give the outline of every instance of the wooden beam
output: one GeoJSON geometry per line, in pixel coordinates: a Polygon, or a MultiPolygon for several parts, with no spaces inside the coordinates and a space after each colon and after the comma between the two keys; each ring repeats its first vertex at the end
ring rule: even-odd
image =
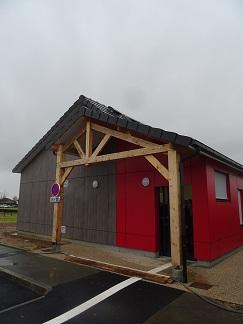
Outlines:
{"type": "Polygon", "coordinates": [[[58,149],[59,145],[60,144],[52,144],[51,148],[54,153],[56,153],[58,149]]]}
{"type": "Polygon", "coordinates": [[[147,148],[143,148],[126,151],[97,156],[93,158],[87,158],[79,159],[71,161],[62,162],[58,165],[62,168],[81,165],[86,164],[91,164],[95,163],[108,161],[126,158],[136,157],[140,156],[151,155],[151,154],[167,152],[168,150],[167,146],[161,145],[157,145],[152,147],[147,148]]]}
{"type": "Polygon", "coordinates": [[[62,223],[63,207],[63,201],[64,197],[63,190],[63,183],[61,186],[62,179],[64,172],[64,170],[59,166],[64,160],[64,158],[63,145],[59,145],[58,148],[57,152],[56,171],[56,182],[60,184],[61,187],[60,194],[61,199],[59,203],[54,203],[53,219],[52,238],[52,242],[55,243],[60,243],[61,239],[61,227],[62,223]]]}
{"type": "Polygon", "coordinates": [[[180,157],[178,153],[174,150],[168,151],[168,158],[169,180],[169,190],[170,212],[170,220],[171,242],[171,261],[173,265],[182,265],[182,253],[181,230],[181,203],[180,182],[179,165],[180,157]]]}
{"type": "Polygon", "coordinates": [[[147,155],[146,157],[145,155],[145,159],[152,164],[157,171],[167,180],[169,179],[169,172],[167,168],[163,165],[161,163],[157,158],[152,155],[147,155]]]}
{"type": "Polygon", "coordinates": [[[73,169],[73,167],[68,167],[65,171],[61,179],[61,181],[60,185],[62,186],[69,175],[73,169]]]}
{"type": "Polygon", "coordinates": [[[97,146],[95,150],[91,156],[91,159],[97,156],[107,143],[111,137],[110,135],[106,134],[102,139],[98,146],[97,146]]]}
{"type": "Polygon", "coordinates": [[[132,268],[125,266],[116,265],[109,263],[99,261],[80,257],[72,256],[65,256],[64,260],[78,264],[85,265],[91,267],[102,269],[103,271],[107,271],[120,274],[131,277],[139,277],[144,279],[145,280],[154,282],[159,283],[172,283],[173,279],[166,275],[156,274],[158,273],[153,273],[137,269],[132,268]]]}
{"type": "Polygon", "coordinates": [[[85,133],[86,129],[84,128],[83,128],[78,132],[79,133],[72,137],[72,138],[65,146],[64,144],[63,151],[64,152],[73,144],[75,140],[77,140],[85,133]]]}
{"type": "Polygon", "coordinates": [[[92,129],[105,134],[108,134],[119,139],[132,143],[139,146],[145,147],[149,147],[159,145],[150,141],[145,140],[131,135],[132,134],[125,133],[108,128],[105,127],[94,123],[91,124],[92,129]]]}
{"type": "Polygon", "coordinates": [[[80,157],[83,158],[85,156],[84,152],[79,143],[76,138],[73,143],[80,157]]]}
{"type": "Polygon", "coordinates": [[[92,134],[93,136],[92,132],[91,123],[89,120],[86,123],[86,153],[85,151],[86,155],[86,158],[90,157],[92,154],[92,134]]]}

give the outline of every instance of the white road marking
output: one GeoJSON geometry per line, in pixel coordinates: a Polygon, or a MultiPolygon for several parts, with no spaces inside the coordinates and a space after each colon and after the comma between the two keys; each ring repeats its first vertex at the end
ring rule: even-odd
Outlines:
{"type": "MultiPolygon", "coordinates": [[[[82,313],[95,305],[111,296],[121,290],[125,288],[138,281],[142,280],[142,278],[134,277],[132,277],[116,285],[101,293],[85,302],[74,308],[48,321],[43,323],[44,324],[61,324],[82,313]]],[[[152,269],[147,272],[155,274],[171,266],[173,264],[169,263],[167,263],[159,267],[152,269]]]]}
{"type": "Polygon", "coordinates": [[[156,268],[149,270],[148,273],[150,273],[155,274],[160,272],[172,266],[172,263],[169,262],[169,263],[164,264],[156,268]]]}
{"type": "Polygon", "coordinates": [[[78,306],[55,318],[44,323],[45,324],[60,324],[71,319],[72,318],[80,314],[93,306],[109,297],[117,292],[134,283],[142,279],[141,278],[133,277],[132,277],[114,286],[94,297],[85,302],[78,306]]]}

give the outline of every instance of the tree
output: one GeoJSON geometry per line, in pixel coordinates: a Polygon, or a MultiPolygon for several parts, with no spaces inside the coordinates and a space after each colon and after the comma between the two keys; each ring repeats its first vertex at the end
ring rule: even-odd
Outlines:
{"type": "Polygon", "coordinates": [[[0,192],[0,199],[3,199],[7,198],[7,192],[5,190],[2,192],[0,192]]]}

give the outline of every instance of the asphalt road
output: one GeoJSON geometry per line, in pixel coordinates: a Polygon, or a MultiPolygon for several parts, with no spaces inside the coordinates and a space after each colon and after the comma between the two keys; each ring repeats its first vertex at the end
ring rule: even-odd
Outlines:
{"type": "Polygon", "coordinates": [[[17,304],[23,303],[38,297],[39,295],[33,291],[20,285],[15,283],[12,281],[0,277],[0,312],[3,310],[7,309],[16,305],[17,304]]]}
{"type": "MultiPolygon", "coordinates": [[[[151,324],[163,323],[188,324],[192,323],[203,324],[220,324],[243,323],[243,315],[222,310],[207,303],[195,296],[169,287],[146,282],[135,278],[129,278],[119,275],[87,267],[83,267],[61,261],[26,253],[13,253],[14,251],[4,248],[2,252],[2,257],[7,265],[5,267],[25,274],[29,273],[34,278],[41,276],[42,282],[47,283],[53,287],[46,297],[0,314],[0,324],[22,323],[35,324],[49,322],[49,324],[60,323],[60,315],[64,323],[91,323],[134,324],[138,323],[151,324]]],[[[0,278],[0,311],[22,302],[35,298],[36,294],[30,290],[21,286],[15,282],[0,278]]],[[[1,258],[1,246],[0,248],[0,260],[1,258]]]]}
{"type": "MultiPolygon", "coordinates": [[[[183,323],[187,324],[192,323],[217,323],[221,324],[228,323],[243,323],[243,316],[241,315],[223,311],[204,302],[190,294],[164,286],[154,284],[142,281],[139,281],[123,289],[108,298],[103,300],[87,310],[64,322],[69,324],[78,323],[116,323],[129,324],[144,323],[148,324],[161,323],[183,323]]],[[[118,275],[100,271],[98,273],[56,286],[46,297],[38,301],[9,311],[0,315],[0,324],[25,323],[32,324],[44,323],[68,311],[94,297],[113,286],[122,282],[128,279],[118,275]]],[[[14,300],[17,302],[29,299],[35,296],[23,289],[22,294],[23,299],[21,299],[21,288],[16,286],[18,297],[14,300]]],[[[11,305],[13,305],[13,299],[10,304],[6,304],[6,297],[10,302],[9,291],[13,297],[14,285],[10,283],[11,288],[8,292],[5,288],[5,304],[1,303],[1,308],[11,305]]],[[[6,282],[0,281],[1,292],[3,283],[6,288],[6,282]]],[[[54,323],[59,323],[57,319],[54,323]]]]}
{"type": "MultiPolygon", "coordinates": [[[[71,323],[141,323],[163,307],[179,296],[182,292],[157,285],[150,284],[145,282],[140,281],[121,291],[87,311],[78,317],[68,321],[71,323]]],[[[120,282],[127,279],[118,275],[105,272],[101,272],[96,274],[57,286],[44,299],[8,312],[4,314],[0,315],[0,323],[43,323],[69,310],[95,296],[120,282]]]]}

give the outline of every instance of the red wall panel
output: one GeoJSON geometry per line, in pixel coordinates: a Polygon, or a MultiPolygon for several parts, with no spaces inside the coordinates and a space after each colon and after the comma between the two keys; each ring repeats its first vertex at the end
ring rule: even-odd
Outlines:
{"type": "MultiPolygon", "coordinates": [[[[155,191],[158,186],[168,186],[168,182],[142,157],[137,158],[127,159],[117,161],[117,238],[116,242],[118,246],[156,252],[159,250],[158,241],[158,217],[156,209],[155,191]],[[142,186],[142,179],[147,176],[150,180],[150,185],[147,187],[142,186]]],[[[207,196],[207,189],[206,168],[204,159],[200,158],[195,158],[185,164],[185,184],[192,184],[193,218],[194,227],[195,257],[197,258],[210,259],[210,248],[208,211],[207,196]]],[[[167,166],[167,157],[163,155],[157,155],[163,164],[167,166]]],[[[132,146],[121,143],[119,149],[128,149],[132,146]]]]}
{"type": "Polygon", "coordinates": [[[237,190],[243,188],[243,180],[237,173],[217,162],[208,159],[206,168],[207,172],[208,190],[208,197],[209,211],[211,240],[211,255],[210,260],[215,259],[234,249],[242,245],[243,239],[243,229],[240,225],[238,203],[237,190]],[[229,200],[225,201],[217,201],[215,193],[215,170],[227,173],[228,174],[229,184],[229,200]]]}
{"type": "Polygon", "coordinates": [[[200,156],[192,159],[186,169],[186,173],[191,174],[192,196],[193,219],[194,241],[194,255],[196,259],[205,260],[209,260],[211,256],[210,253],[210,247],[211,241],[210,232],[209,227],[210,229],[209,211],[207,191],[206,163],[204,158],[200,156]]]}
{"type": "MultiPolygon", "coordinates": [[[[117,187],[117,238],[116,242],[117,246],[144,250],[147,251],[158,251],[158,236],[157,234],[158,228],[157,224],[158,218],[156,211],[155,190],[156,186],[168,185],[167,181],[156,171],[144,157],[136,157],[138,158],[125,159],[117,161],[117,175],[116,179],[117,187]],[[150,180],[150,184],[147,188],[142,185],[142,179],[147,176],[150,180]]],[[[134,148],[136,146],[123,142],[119,142],[118,150],[125,150],[134,148]]],[[[167,157],[162,155],[156,156],[167,166],[167,157]]]]}
{"type": "MultiPolygon", "coordinates": [[[[239,219],[237,195],[237,188],[243,189],[243,180],[231,171],[229,179],[230,184],[231,200],[224,203],[215,201],[214,169],[220,169],[225,172],[229,172],[230,170],[210,160],[202,156],[195,157],[185,163],[185,184],[192,184],[192,198],[193,218],[194,240],[194,254],[196,259],[203,260],[212,260],[235,248],[243,243],[243,228],[239,226],[239,219]]],[[[127,159],[117,161],[117,215],[116,224],[117,234],[116,245],[124,247],[138,249],[155,252],[159,251],[158,240],[158,217],[156,209],[155,191],[157,186],[165,186],[169,183],[142,157],[127,159]],[[150,180],[150,185],[147,187],[142,186],[142,179],[147,176],[150,180]]],[[[130,149],[134,147],[124,142],[119,142],[119,150],[130,149]]],[[[167,166],[167,157],[163,155],[156,156],[167,166]]]]}
{"type": "Polygon", "coordinates": [[[158,172],[143,158],[135,158],[119,161],[117,164],[117,217],[117,245],[130,248],[146,250],[147,251],[158,251],[157,237],[156,233],[157,229],[157,221],[155,197],[155,187],[158,186],[167,185],[167,181],[157,174],[158,172]],[[150,184],[147,188],[142,185],[142,179],[147,176],[150,180],[150,184]]]}

